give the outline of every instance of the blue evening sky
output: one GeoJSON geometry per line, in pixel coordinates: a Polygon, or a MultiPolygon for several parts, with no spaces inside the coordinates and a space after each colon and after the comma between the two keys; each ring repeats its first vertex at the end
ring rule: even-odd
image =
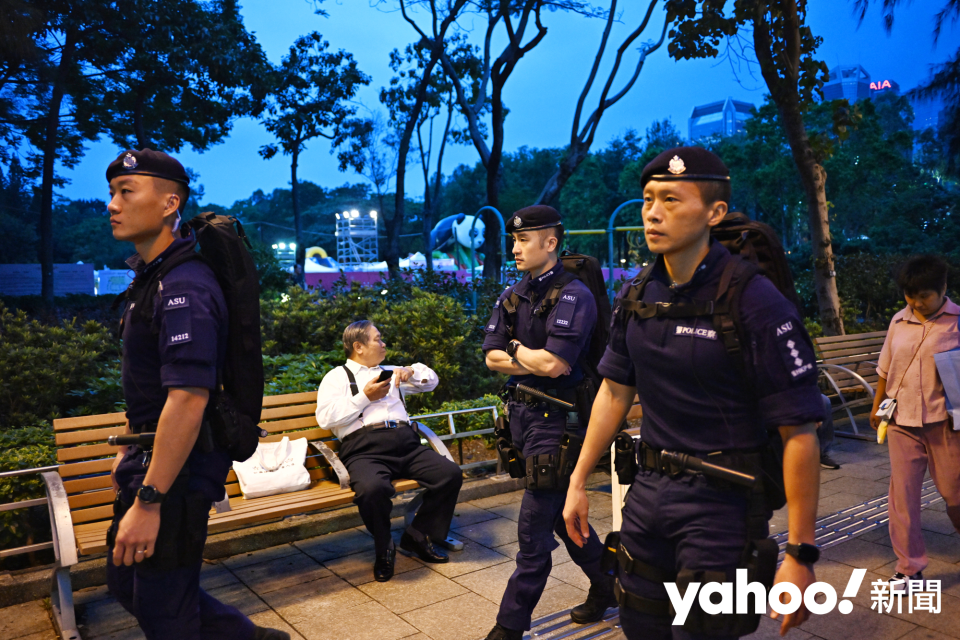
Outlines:
{"type": "MultiPolygon", "coordinates": [[[[511,112],[506,121],[505,151],[512,151],[522,146],[547,147],[564,145],[569,139],[574,107],[595,55],[604,22],[561,13],[545,13],[548,34],[538,47],[521,60],[505,88],[505,101],[511,112]]],[[[329,0],[321,5],[330,15],[326,18],[313,14],[314,3],[308,0],[246,0],[241,3],[245,26],[256,35],[271,61],[277,64],[297,37],[316,29],[333,45],[353,53],[361,69],[373,79],[359,94],[362,112],[379,109],[378,90],[389,83],[392,73],[388,67],[389,52],[414,40],[415,33],[395,10],[395,0],[385,0],[376,8],[377,0],[329,0]]],[[[934,49],[931,35],[934,15],[944,0],[926,0],[904,3],[898,10],[892,35],[885,34],[876,5],[859,28],[852,10],[853,0],[809,0],[809,22],[815,34],[824,38],[818,55],[832,68],[838,64],[862,64],[874,80],[895,79],[903,91],[912,88],[928,75],[930,65],[944,61],[955,51],[960,40],[960,24],[948,26],[934,49]]],[[[633,90],[604,116],[596,137],[595,150],[632,127],[642,133],[653,121],[669,117],[685,137],[690,110],[696,105],[732,97],[759,105],[766,90],[758,70],[744,67],[736,74],[727,60],[672,61],[665,46],[650,56],[633,90]]],[[[252,119],[239,119],[228,139],[202,154],[185,148],[177,157],[198,173],[206,194],[202,202],[228,205],[260,189],[268,191],[289,185],[289,157],[279,155],[267,162],[258,155],[258,149],[273,140],[263,127],[252,119]]],[[[69,198],[106,198],[107,186],[103,171],[120,150],[107,140],[89,144],[85,158],[76,169],[62,172],[71,182],[58,193],[69,198]]],[[[300,161],[299,177],[328,187],[365,180],[352,172],[340,173],[326,141],[312,141],[300,161]]],[[[606,62],[610,62],[621,37],[635,28],[648,3],[644,0],[621,0],[622,17],[613,32],[606,62]]],[[[472,146],[449,148],[444,164],[447,175],[458,163],[474,164],[478,158],[472,146]]],[[[423,191],[418,166],[408,170],[406,193],[414,198],[423,191]]],[[[664,18],[660,12],[639,41],[656,40],[664,18]]],[[[483,32],[483,22],[464,23],[478,44],[483,32]]],[[[636,59],[635,48],[625,60],[620,77],[626,78],[636,59]]]]}

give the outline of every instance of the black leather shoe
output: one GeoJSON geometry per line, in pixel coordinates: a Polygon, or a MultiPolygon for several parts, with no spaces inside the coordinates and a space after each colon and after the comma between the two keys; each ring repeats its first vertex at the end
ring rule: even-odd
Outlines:
{"type": "Polygon", "coordinates": [[[414,553],[420,557],[423,561],[430,563],[445,563],[449,561],[447,554],[437,548],[433,543],[428,536],[424,535],[422,542],[418,541],[412,536],[408,532],[404,532],[400,541],[400,547],[409,552],[414,553]]]}
{"type": "Polygon", "coordinates": [[[286,632],[279,630],[263,627],[255,626],[253,640],[290,640],[291,636],[286,632]]]}
{"type": "Polygon", "coordinates": [[[585,602],[572,609],[570,614],[572,621],[578,624],[582,624],[600,621],[608,608],[618,606],[613,589],[613,576],[608,576],[609,580],[605,580],[600,584],[591,583],[587,598],[585,602]]]}
{"type": "Polygon", "coordinates": [[[375,580],[379,582],[384,582],[388,581],[393,577],[394,573],[396,552],[396,548],[392,548],[376,558],[373,569],[375,580]]]}
{"type": "Polygon", "coordinates": [[[505,628],[498,623],[495,626],[487,636],[485,640],[522,640],[523,632],[522,630],[513,630],[505,628]]]}

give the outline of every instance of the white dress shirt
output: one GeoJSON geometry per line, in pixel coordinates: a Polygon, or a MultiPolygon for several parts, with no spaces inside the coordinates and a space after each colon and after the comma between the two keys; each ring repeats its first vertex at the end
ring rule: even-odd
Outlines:
{"type": "MultiPolygon", "coordinates": [[[[367,367],[348,359],[345,364],[355,376],[358,392],[354,396],[346,372],[339,365],[325,375],[318,389],[316,417],[319,426],[330,430],[341,440],[364,425],[391,420],[410,420],[400,396],[395,380],[391,380],[388,395],[372,403],[363,391],[367,383],[380,375],[382,370],[394,370],[393,366],[367,367]]],[[[438,383],[438,375],[423,363],[415,363],[411,367],[414,373],[408,381],[400,384],[400,388],[405,395],[433,391],[438,383]]]]}

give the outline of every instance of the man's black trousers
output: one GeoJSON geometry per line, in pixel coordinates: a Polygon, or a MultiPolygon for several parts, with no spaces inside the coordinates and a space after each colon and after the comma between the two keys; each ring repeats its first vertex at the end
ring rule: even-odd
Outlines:
{"type": "Polygon", "coordinates": [[[456,464],[421,444],[419,435],[412,427],[399,427],[394,429],[360,430],[349,434],[342,443],[339,454],[350,475],[350,485],[356,495],[354,499],[364,523],[374,538],[376,554],[381,555],[390,548],[390,514],[395,490],[391,481],[399,479],[411,479],[417,481],[425,490],[422,503],[412,523],[412,529],[438,542],[446,538],[462,483],[462,471],[456,464]]]}

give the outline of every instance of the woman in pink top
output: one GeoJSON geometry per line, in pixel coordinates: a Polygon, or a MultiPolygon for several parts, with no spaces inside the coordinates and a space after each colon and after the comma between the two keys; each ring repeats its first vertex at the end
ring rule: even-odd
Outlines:
{"type": "MultiPolygon", "coordinates": [[[[947,503],[947,513],[955,528],[960,532],[960,434],[948,418],[943,386],[935,365],[934,354],[960,347],[958,324],[960,307],[945,296],[947,264],[934,256],[918,256],[905,263],[897,280],[908,306],[893,317],[881,352],[877,370],[879,377],[873,410],[874,415],[884,399],[891,396],[897,400],[896,410],[887,430],[891,470],[888,509],[890,538],[898,560],[892,582],[923,579],[922,572],[928,564],[921,528],[920,493],[927,467],[938,490],[947,503]]],[[[872,414],[871,425],[876,430],[881,419],[872,414]]]]}

